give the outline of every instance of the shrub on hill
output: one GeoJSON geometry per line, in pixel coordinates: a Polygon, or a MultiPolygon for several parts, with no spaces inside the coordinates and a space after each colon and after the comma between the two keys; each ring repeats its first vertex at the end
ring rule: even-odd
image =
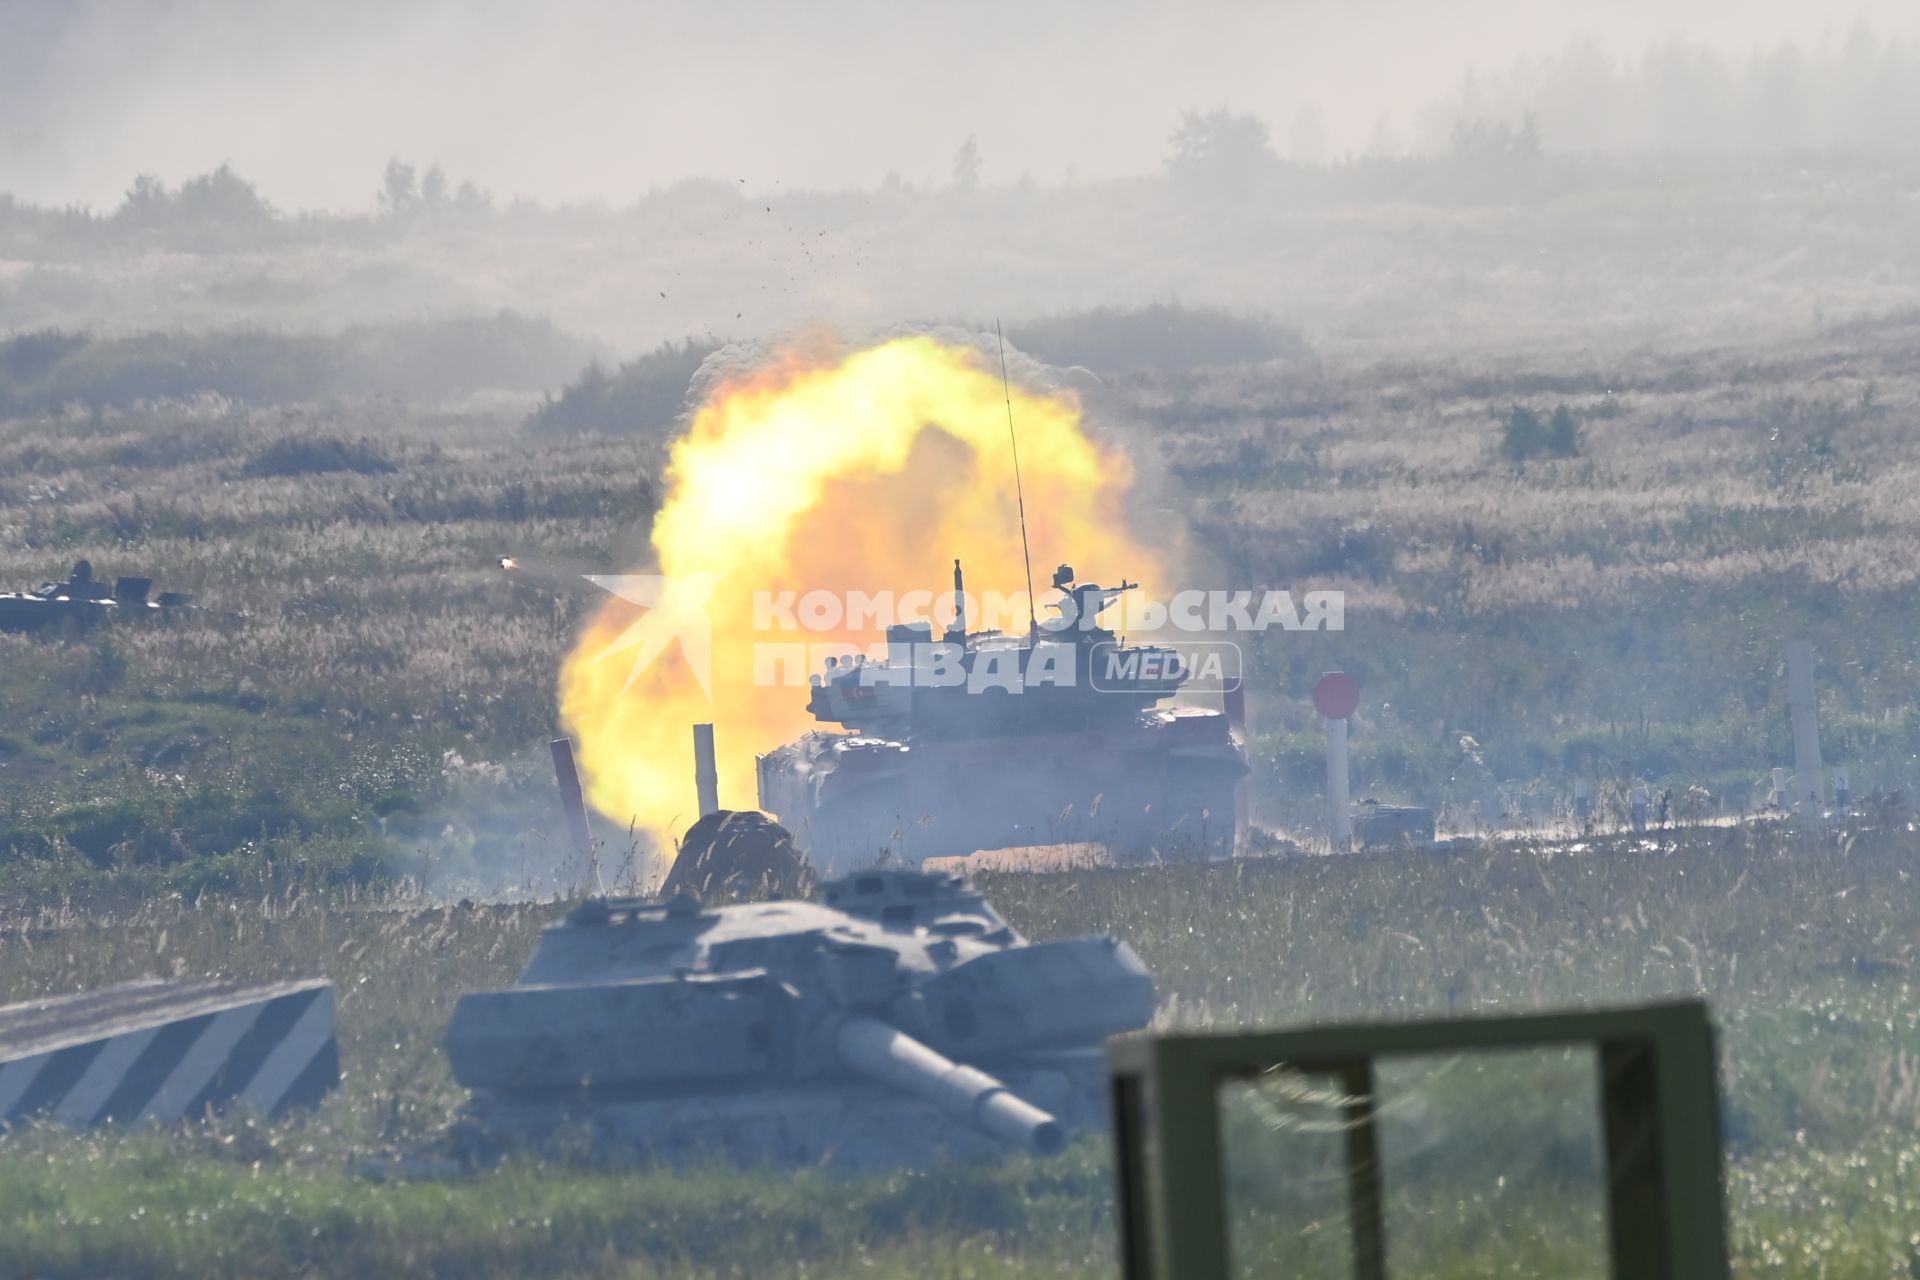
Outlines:
{"type": "Polygon", "coordinates": [[[1562,403],[1544,420],[1536,411],[1520,406],[1513,406],[1505,418],[1500,449],[1503,456],[1512,461],[1521,462],[1543,458],[1569,458],[1578,456],[1581,450],[1580,425],[1574,413],[1562,403]]]}
{"type": "Polygon", "coordinates": [[[290,334],[251,329],[204,333],[149,333],[107,338],[47,329],[0,340],[0,418],[49,414],[73,405],[94,410],[213,395],[252,405],[284,404],[340,396],[391,395],[424,401],[481,389],[535,390],[559,383],[589,354],[587,345],[545,321],[504,311],[492,316],[460,316],[400,326],[354,328],[338,334],[290,334]]]}
{"type": "Polygon", "coordinates": [[[691,381],[703,362],[722,345],[715,340],[688,338],[679,344],[665,342],[651,352],[624,363],[610,373],[598,360],[589,363],[583,372],[555,398],[548,398],[526,421],[528,431],[549,435],[599,431],[611,434],[652,433],[665,435],[685,405],[691,381]]]}

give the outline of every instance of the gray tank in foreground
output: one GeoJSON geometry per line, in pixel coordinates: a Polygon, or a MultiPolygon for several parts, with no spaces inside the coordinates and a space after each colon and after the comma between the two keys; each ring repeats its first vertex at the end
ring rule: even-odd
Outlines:
{"type": "Polygon", "coordinates": [[[1106,1114],[1101,1044],[1110,1035],[1144,1027],[1154,1010],[1153,980],[1125,943],[1107,937],[1028,944],[960,877],[889,869],[823,883],[817,899],[702,908],[696,900],[595,899],[547,931],[516,988],[462,996],[444,1040],[455,1078],[474,1092],[466,1117],[493,1139],[536,1139],[583,1127],[600,1146],[630,1147],[671,1159],[705,1152],[751,1162],[826,1162],[849,1167],[909,1166],[1011,1150],[1053,1155],[1076,1128],[1104,1125],[1106,1114]]]}

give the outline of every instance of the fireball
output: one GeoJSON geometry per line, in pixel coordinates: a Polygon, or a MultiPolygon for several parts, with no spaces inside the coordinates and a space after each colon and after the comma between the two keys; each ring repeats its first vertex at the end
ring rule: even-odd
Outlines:
{"type": "MultiPolygon", "coordinates": [[[[742,809],[756,804],[755,756],[809,729],[805,665],[772,659],[801,647],[865,648],[882,638],[853,611],[783,609],[795,597],[839,599],[947,591],[954,558],[965,562],[969,591],[1019,592],[1025,583],[1009,415],[1015,424],[1036,577],[1045,580],[1057,560],[1112,576],[1158,577],[1160,559],[1128,532],[1123,508],[1134,477],[1129,458],[1086,433],[1077,396],[1003,386],[999,370],[973,348],[913,335],[847,353],[787,352],[713,390],[669,452],[664,499],[651,528],[653,563],[600,583],[610,590],[563,665],[559,682],[560,718],[576,740],[587,799],[601,814],[650,833],[664,856],[671,856],[673,833],[696,818],[690,725],[714,723],[722,805],[742,809]]],[[[1011,617],[969,618],[970,625],[1026,626],[1022,595],[1011,617]]]]}

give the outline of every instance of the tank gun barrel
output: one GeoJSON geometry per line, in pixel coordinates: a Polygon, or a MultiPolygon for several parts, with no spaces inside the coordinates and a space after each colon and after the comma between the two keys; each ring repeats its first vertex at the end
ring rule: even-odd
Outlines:
{"type": "Polygon", "coordinates": [[[837,1056],[846,1067],[877,1082],[926,1100],[950,1116],[1033,1154],[1057,1154],[1065,1145],[1064,1129],[1053,1116],[1018,1097],[996,1078],[974,1067],[956,1063],[906,1033],[868,1016],[850,1015],[837,1026],[833,1039],[837,1056]]]}

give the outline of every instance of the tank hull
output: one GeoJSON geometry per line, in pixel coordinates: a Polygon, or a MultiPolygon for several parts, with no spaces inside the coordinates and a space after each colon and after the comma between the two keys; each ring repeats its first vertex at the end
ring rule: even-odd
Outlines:
{"type": "Polygon", "coordinates": [[[1000,1153],[1057,1154],[1072,1132],[1106,1123],[1102,1042],[1147,1025],[1156,1009],[1153,980],[1132,950],[1113,937],[1026,941],[961,877],[890,869],[824,882],[812,898],[735,903],[709,909],[687,894],[664,902],[629,898],[589,899],[544,934],[515,987],[462,995],[442,1040],[454,1078],[473,1092],[461,1131],[480,1157],[516,1142],[588,1134],[597,1144],[672,1160],[709,1154],[751,1162],[905,1166],[1000,1153]]]}
{"type": "Polygon", "coordinates": [[[93,578],[90,562],[78,561],[68,581],[45,584],[36,590],[0,592],[0,632],[32,632],[57,629],[88,630],[119,621],[160,617],[174,612],[186,604],[188,597],[176,592],[164,592],[156,599],[148,599],[152,581],[144,577],[119,577],[110,583],[93,578]]]}
{"type": "Polygon", "coordinates": [[[824,874],[843,874],[891,857],[916,865],[929,857],[961,856],[985,849],[1074,842],[1101,843],[1121,861],[1226,856],[1235,845],[1235,792],[1248,767],[1222,713],[1181,708],[1144,713],[1128,726],[1064,733],[925,741],[814,733],[759,759],[759,805],[777,816],[824,874]]]}

